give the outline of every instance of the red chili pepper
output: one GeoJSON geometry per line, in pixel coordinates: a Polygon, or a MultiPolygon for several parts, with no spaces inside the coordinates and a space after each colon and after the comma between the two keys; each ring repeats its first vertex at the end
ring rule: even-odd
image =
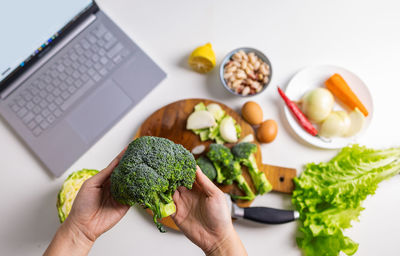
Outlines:
{"type": "Polygon", "coordinates": [[[280,95],[286,104],[287,106],[295,117],[300,125],[309,133],[314,136],[317,136],[318,132],[317,130],[307,118],[295,103],[291,101],[279,87],[278,86],[278,91],[280,95]]]}

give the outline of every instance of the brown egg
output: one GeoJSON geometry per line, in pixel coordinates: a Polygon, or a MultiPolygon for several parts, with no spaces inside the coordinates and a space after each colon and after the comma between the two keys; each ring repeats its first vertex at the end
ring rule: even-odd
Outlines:
{"type": "Polygon", "coordinates": [[[273,141],[276,138],[278,130],[278,126],[275,120],[267,120],[262,123],[261,124],[257,131],[257,138],[260,142],[265,143],[269,143],[273,141]]]}
{"type": "Polygon", "coordinates": [[[261,123],[263,119],[263,112],[260,106],[260,105],[255,102],[251,101],[249,101],[245,103],[242,108],[242,115],[245,120],[250,124],[252,125],[256,125],[261,123]]]}

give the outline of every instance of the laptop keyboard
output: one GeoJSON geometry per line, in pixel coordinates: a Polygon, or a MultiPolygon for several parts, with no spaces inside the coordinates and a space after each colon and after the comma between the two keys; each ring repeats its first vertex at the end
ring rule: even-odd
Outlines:
{"type": "Polygon", "coordinates": [[[32,82],[13,98],[9,106],[33,134],[34,136],[38,136],[47,129],[54,123],[83,95],[93,86],[106,76],[125,58],[130,54],[129,50],[124,47],[105,26],[99,25],[78,42],[73,45],[67,52],[45,71],[41,70],[41,75],[32,82]]]}

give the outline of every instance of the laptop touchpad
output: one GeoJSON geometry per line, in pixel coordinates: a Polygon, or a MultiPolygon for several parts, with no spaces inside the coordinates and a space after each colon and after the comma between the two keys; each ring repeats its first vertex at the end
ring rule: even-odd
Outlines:
{"type": "Polygon", "coordinates": [[[88,96],[84,101],[80,103],[78,107],[68,116],[67,121],[77,134],[87,143],[89,143],[95,140],[112,126],[115,124],[132,104],[132,100],[127,96],[124,93],[112,80],[108,80],[104,83],[93,93],[88,96]]]}

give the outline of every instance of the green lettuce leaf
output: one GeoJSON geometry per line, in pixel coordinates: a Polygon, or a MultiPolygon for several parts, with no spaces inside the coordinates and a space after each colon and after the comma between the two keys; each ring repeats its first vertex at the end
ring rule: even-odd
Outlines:
{"type": "Polygon", "coordinates": [[[351,222],[357,220],[363,209],[361,205],[368,195],[372,195],[381,181],[400,173],[400,148],[394,148],[383,150],[373,150],[356,144],[342,149],[340,153],[329,162],[316,164],[312,163],[306,165],[304,171],[299,178],[294,179],[296,188],[293,193],[292,202],[300,213],[301,226],[299,228],[301,235],[296,241],[306,256],[327,255],[337,256],[341,251],[348,255],[352,255],[358,250],[358,244],[349,238],[343,235],[343,230],[351,227],[351,222]]]}

